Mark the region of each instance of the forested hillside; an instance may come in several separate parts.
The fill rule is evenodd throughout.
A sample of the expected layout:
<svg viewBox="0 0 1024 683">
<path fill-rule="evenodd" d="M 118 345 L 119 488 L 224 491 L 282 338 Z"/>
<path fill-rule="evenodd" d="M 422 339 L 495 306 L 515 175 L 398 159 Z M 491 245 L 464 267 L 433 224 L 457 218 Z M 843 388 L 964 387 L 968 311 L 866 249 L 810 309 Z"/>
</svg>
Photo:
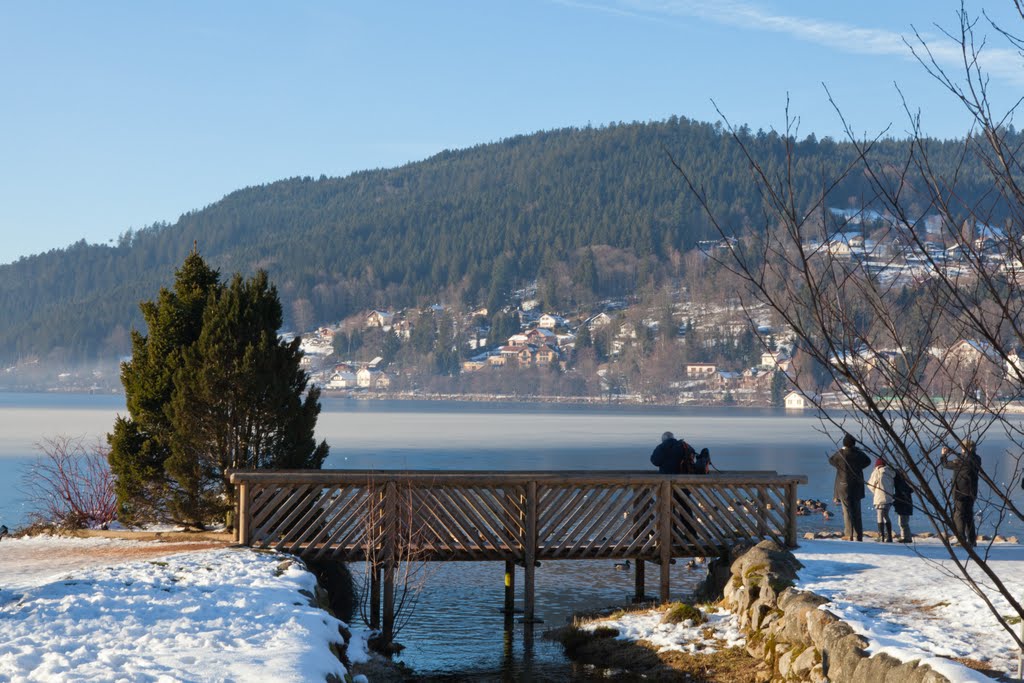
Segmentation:
<svg viewBox="0 0 1024 683">
<path fill-rule="evenodd" d="M 700 240 L 717 236 L 670 163 L 669 153 L 705 182 L 717 214 L 736 230 L 761 229 L 761 200 L 738 149 L 718 126 L 673 117 L 669 121 L 543 132 L 442 154 L 395 169 L 360 172 L 345 178 L 295 178 L 237 191 L 208 207 L 183 215 L 175 224 L 161 224 L 123 235 L 116 246 L 78 244 L 0 266 L 0 356 L 6 362 L 33 356 L 76 362 L 128 352 L 130 328 L 142 326 L 137 303 L 172 281 L 175 269 L 197 240 L 202 255 L 225 274 L 266 269 L 279 288 L 286 315 L 285 327 L 300 330 L 372 307 L 397 307 L 439 300 L 452 303 L 500 305 L 518 283 L 538 279 L 547 295 L 566 306 L 593 297 L 621 294 L 668 276 L 679 276 L 686 263 L 682 256 Z M 811 137 L 796 143 L 795 182 L 802 198 L 818 193 L 822 180 L 853 159 L 852 146 Z M 785 169 L 785 141 L 775 133 L 742 132 L 772 174 Z M 865 179 L 856 175 L 832 194 L 838 206 L 858 201 L 869 191 Z M 933 164 L 952 166 L 964 142 L 935 142 Z M 958 190 L 968 204 L 985 192 L 969 167 Z M 903 160 L 898 140 L 878 145 L 875 155 L 898 166 Z"/>
</svg>

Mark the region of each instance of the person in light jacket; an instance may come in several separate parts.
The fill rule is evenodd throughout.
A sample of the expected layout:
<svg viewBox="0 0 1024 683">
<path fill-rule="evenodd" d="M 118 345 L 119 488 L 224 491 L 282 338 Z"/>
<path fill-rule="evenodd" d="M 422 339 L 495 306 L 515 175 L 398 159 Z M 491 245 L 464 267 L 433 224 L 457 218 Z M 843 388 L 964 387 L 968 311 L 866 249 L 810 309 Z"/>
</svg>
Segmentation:
<svg viewBox="0 0 1024 683">
<path fill-rule="evenodd" d="M 868 487 L 873 493 L 873 505 L 876 509 L 878 529 L 878 541 L 892 543 L 892 528 L 889 513 L 895 498 L 895 472 L 882 458 L 878 458 L 875 463 L 875 467 L 868 481 Z"/>
<path fill-rule="evenodd" d="M 856 438 L 847 433 L 843 440 L 843 447 L 830 456 L 829 461 L 836 470 L 835 492 L 843 508 L 844 518 L 844 526 L 849 532 L 849 540 L 863 541 L 863 529 L 861 507 L 861 502 L 865 496 L 865 484 L 863 470 L 871 464 L 870 458 L 858 447 Z"/>
</svg>

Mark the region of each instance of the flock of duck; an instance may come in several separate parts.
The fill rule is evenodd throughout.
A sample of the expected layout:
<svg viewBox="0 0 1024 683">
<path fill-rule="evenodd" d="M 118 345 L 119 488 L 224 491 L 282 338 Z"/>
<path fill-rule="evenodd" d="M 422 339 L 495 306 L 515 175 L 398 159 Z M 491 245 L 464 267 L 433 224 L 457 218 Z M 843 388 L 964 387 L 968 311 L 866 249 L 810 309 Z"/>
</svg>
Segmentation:
<svg viewBox="0 0 1024 683">
<path fill-rule="evenodd" d="M 706 563 L 706 558 L 702 557 L 697 557 L 691 558 L 683 565 L 689 570 L 695 570 Z M 614 569 L 618 571 L 624 571 L 632 568 L 631 561 L 628 559 L 621 562 L 616 562 L 614 565 Z"/>
</svg>

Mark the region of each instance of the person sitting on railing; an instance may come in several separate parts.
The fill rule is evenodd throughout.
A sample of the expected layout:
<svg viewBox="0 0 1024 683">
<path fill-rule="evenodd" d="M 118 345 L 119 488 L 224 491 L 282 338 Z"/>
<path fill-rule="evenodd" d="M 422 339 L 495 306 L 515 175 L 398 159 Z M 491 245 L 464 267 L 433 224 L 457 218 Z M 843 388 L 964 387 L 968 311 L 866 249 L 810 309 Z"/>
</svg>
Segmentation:
<svg viewBox="0 0 1024 683">
<path fill-rule="evenodd" d="M 661 442 L 653 451 L 650 458 L 652 464 L 658 467 L 660 474 L 689 474 L 690 465 L 693 461 L 694 453 L 693 448 L 683 440 L 675 438 L 672 432 L 667 431 L 662 434 Z"/>
<path fill-rule="evenodd" d="M 659 473 L 666 474 L 706 474 L 710 460 L 709 454 L 702 462 L 701 467 L 697 467 L 695 450 L 684 439 L 676 439 L 671 431 L 662 434 L 662 442 L 652 451 L 651 462 L 659 468 Z M 679 492 L 673 494 L 674 501 L 681 514 L 684 525 L 691 535 L 696 536 L 697 532 L 691 520 L 693 507 L 690 502 L 690 490 L 683 487 Z M 708 450 L 704 449 L 703 454 Z"/>
</svg>

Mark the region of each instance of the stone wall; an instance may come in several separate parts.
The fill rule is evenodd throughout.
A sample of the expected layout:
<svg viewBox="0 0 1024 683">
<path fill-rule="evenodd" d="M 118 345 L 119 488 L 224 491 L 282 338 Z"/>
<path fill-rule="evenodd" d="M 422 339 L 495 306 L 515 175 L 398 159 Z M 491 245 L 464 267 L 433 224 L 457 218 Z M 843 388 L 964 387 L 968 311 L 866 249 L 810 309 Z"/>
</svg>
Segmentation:
<svg viewBox="0 0 1024 683">
<path fill-rule="evenodd" d="M 813 593 L 794 589 L 798 571 L 802 566 L 792 553 L 772 541 L 764 541 L 738 555 L 731 564 L 729 576 L 722 591 L 724 605 L 736 614 L 747 633 L 747 650 L 751 655 L 768 663 L 772 681 L 804 681 L 838 683 L 949 683 L 947 678 L 916 661 L 904 663 L 886 654 L 867 655 L 868 642 L 834 614 L 820 607 L 829 601 Z"/>
</svg>

